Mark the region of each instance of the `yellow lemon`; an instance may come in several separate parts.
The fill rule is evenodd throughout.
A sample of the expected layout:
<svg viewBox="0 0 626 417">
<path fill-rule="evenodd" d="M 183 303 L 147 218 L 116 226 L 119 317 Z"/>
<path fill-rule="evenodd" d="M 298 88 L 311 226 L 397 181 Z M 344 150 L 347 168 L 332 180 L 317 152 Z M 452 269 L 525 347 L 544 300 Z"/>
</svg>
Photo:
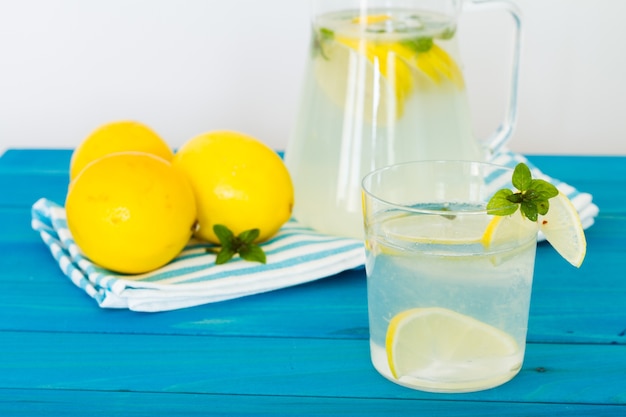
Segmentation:
<svg viewBox="0 0 626 417">
<path fill-rule="evenodd" d="M 134 121 L 117 121 L 102 125 L 87 136 L 73 152 L 70 164 L 70 180 L 74 179 L 86 165 L 99 158 L 111 153 L 127 151 L 140 151 L 156 155 L 169 161 L 173 158 L 173 152 L 166 142 L 155 132 L 149 127 L 144 124 Z"/>
<path fill-rule="evenodd" d="M 555 197 L 550 199 L 548 213 L 544 216 L 538 216 L 539 229 L 544 235 L 546 239 L 560 255 L 575 267 L 580 267 L 586 255 L 586 240 L 583 228 L 578 212 L 572 203 L 565 194 L 560 193 Z"/>
<path fill-rule="evenodd" d="M 290 217 L 294 201 L 294 191 L 290 176 L 282 160 L 276 152 L 255 138 L 241 133 L 230 131 L 213 131 L 196 136 L 185 143 L 175 154 L 173 164 L 186 174 L 193 188 L 198 206 L 198 217 L 199 227 L 196 236 L 209 242 L 220 243 L 213 230 L 213 225 L 220 224 L 226 226 L 236 235 L 244 231 L 256 228 L 261 229 L 257 242 L 263 241 L 273 236 Z"/>
<path fill-rule="evenodd" d="M 196 219 L 196 207 L 192 189 L 184 175 L 174 168 L 170 162 L 151 154 L 136 152 L 122 152 L 108 155 L 89 164 L 70 184 L 65 204 L 68 227 L 78 247 L 93 262 L 105 268 L 121 273 L 136 274 L 150 271 L 165 265 L 180 253 L 191 236 Z"/>
<path fill-rule="evenodd" d="M 386 336 L 386 353 L 392 375 L 397 379 L 442 363 L 466 364 L 478 358 L 490 358 L 507 357 L 515 355 L 520 349 L 513 337 L 499 329 L 476 319 L 445 308 L 431 307 L 409 309 L 395 315 L 390 322 Z"/>
</svg>

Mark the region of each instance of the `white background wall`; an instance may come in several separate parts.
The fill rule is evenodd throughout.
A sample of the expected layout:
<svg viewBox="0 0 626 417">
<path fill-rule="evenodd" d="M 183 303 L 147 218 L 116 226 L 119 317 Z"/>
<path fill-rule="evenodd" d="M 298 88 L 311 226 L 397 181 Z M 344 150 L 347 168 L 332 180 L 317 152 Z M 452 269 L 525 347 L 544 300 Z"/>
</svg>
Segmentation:
<svg viewBox="0 0 626 417">
<path fill-rule="evenodd" d="M 309 37 L 309 2 L 305 0 L 0 0 L 0 149 L 12 147 L 73 147 L 96 126 L 115 119 L 137 119 L 154 127 L 174 148 L 198 133 L 215 129 L 235 129 L 255 135 L 277 149 L 284 148 L 293 124 Z M 622 44 L 626 41 L 626 0 L 516 0 L 524 15 L 524 43 L 517 128 L 510 146 L 517 151 L 530 154 L 626 154 L 626 53 Z M 462 20 L 462 49 L 477 134 L 483 137 L 496 126 L 504 104 L 510 22 L 503 15 L 470 15 Z"/>
</svg>

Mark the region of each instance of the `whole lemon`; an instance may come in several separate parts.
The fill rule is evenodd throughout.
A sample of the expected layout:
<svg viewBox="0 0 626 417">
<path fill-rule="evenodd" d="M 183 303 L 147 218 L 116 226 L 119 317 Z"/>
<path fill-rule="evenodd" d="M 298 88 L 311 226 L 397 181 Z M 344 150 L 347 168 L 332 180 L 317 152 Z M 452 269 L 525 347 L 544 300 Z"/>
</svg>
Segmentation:
<svg viewBox="0 0 626 417">
<path fill-rule="evenodd" d="M 257 228 L 261 231 L 255 242 L 265 241 L 275 234 L 285 222 L 289 220 L 294 202 L 294 191 L 290 176 L 281 158 L 276 152 L 260 141 L 250 136 L 232 131 L 213 131 L 196 136 L 185 143 L 175 154 L 173 164 L 186 174 L 193 188 L 197 203 L 199 228 L 196 232 L 197 237 L 215 243 L 220 243 L 212 228 L 216 224 L 224 225 L 236 235 L 247 230 Z"/>
<path fill-rule="evenodd" d="M 169 161 L 173 158 L 173 151 L 163 139 L 147 125 L 134 121 L 125 120 L 107 123 L 99 127 L 88 135 L 73 152 L 70 164 L 70 180 L 74 179 L 86 165 L 105 155 L 117 152 L 130 151 L 141 151 L 159 156 Z"/>
<path fill-rule="evenodd" d="M 65 204 L 68 228 L 81 251 L 93 262 L 105 268 L 122 273 L 133 274 L 151 271 L 166 264 L 179 254 L 191 237 L 196 219 L 196 207 L 193 192 L 185 176 L 172 166 L 170 162 L 150 154 L 138 152 L 121 152 L 105 156 L 88 165 L 70 184 Z"/>
</svg>

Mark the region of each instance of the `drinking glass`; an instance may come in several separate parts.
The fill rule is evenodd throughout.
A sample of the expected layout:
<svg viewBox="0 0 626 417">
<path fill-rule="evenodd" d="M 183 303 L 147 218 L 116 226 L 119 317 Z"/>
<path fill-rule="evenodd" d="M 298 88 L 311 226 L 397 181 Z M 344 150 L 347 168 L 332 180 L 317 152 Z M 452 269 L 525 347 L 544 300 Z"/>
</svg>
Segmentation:
<svg viewBox="0 0 626 417">
<path fill-rule="evenodd" d="M 371 359 L 378 372 L 393 382 L 415 389 L 434 392 L 468 392 L 491 388 L 509 381 L 520 371 L 524 357 L 536 246 L 537 224 L 521 217 L 520 209 L 510 216 L 498 217 L 489 214 L 485 205 L 497 190 L 504 187 L 511 189 L 512 169 L 479 162 L 459 161 L 422 161 L 387 166 L 368 174 L 362 182 Z"/>
</svg>

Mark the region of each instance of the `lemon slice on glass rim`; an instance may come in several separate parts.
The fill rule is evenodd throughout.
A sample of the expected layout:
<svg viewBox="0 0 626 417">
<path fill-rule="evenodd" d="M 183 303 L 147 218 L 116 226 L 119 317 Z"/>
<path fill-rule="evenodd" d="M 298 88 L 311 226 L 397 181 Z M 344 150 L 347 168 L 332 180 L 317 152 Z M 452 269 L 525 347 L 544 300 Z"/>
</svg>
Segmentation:
<svg viewBox="0 0 626 417">
<path fill-rule="evenodd" d="M 558 253 L 575 267 L 580 267 L 586 255 L 586 240 L 583 227 L 578 212 L 572 203 L 566 195 L 560 192 L 557 196 L 549 200 L 550 204 L 549 210 L 547 214 L 538 218 L 539 230 Z"/>
<path fill-rule="evenodd" d="M 567 196 L 561 192 L 549 200 L 549 209 L 546 215 L 539 215 L 536 223 L 527 219 L 523 218 L 519 210 L 509 216 L 495 216 L 487 226 L 481 240 L 484 246 L 487 247 L 513 239 L 525 230 L 536 227 L 544 235 L 546 239 L 559 254 L 571 264 L 576 267 L 580 267 L 586 255 L 586 240 L 583 228 L 578 212 Z"/>
</svg>

